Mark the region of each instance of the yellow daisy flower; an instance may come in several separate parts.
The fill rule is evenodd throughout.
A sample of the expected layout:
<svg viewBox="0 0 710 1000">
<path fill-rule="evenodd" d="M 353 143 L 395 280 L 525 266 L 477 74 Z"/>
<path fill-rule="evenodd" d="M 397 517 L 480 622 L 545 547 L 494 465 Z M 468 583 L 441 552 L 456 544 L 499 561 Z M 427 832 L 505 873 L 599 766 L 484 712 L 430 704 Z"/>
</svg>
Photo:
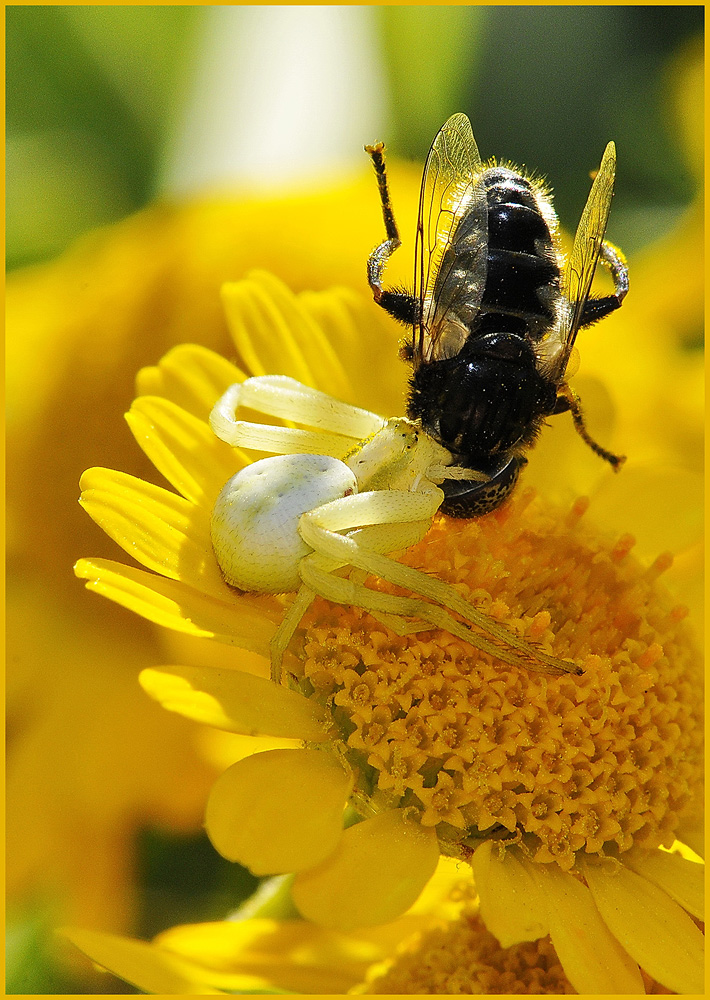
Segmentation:
<svg viewBox="0 0 710 1000">
<path fill-rule="evenodd" d="M 521 491 L 511 504 L 484 519 L 454 523 L 438 517 L 425 540 L 407 550 L 401 561 L 432 574 L 517 632 L 583 667 L 580 676 L 544 674 L 507 666 L 444 632 L 395 635 L 361 609 L 316 601 L 300 624 L 289 665 L 290 691 L 267 680 L 269 642 L 289 600 L 279 596 L 237 593 L 225 583 L 210 544 L 210 516 L 218 492 L 249 458 L 213 436 L 206 421 L 214 402 L 245 373 L 203 347 L 184 346 L 139 375 L 139 395 L 127 417 L 135 439 L 179 495 L 118 472 L 93 468 L 82 479 L 82 504 L 95 521 L 150 572 L 102 559 L 80 560 L 75 570 L 90 588 L 160 625 L 262 655 L 264 676 L 232 668 L 165 667 L 142 672 L 142 686 L 168 709 L 228 731 L 302 740 L 302 749 L 271 749 L 238 761 L 219 778 L 208 800 L 206 828 L 218 851 L 260 875 L 296 872 L 291 895 L 300 913 L 323 927 L 344 931 L 394 920 L 413 904 L 437 866 L 440 853 L 471 861 L 483 920 L 504 947 L 550 935 L 567 977 L 579 992 L 642 992 L 641 969 L 678 993 L 701 989 L 702 935 L 684 909 L 697 916 L 697 885 L 659 847 L 671 845 L 681 826 L 699 816 L 702 774 L 701 671 L 684 618 L 686 613 L 657 581 L 672 560 L 663 554 L 647 569 L 633 557 L 631 536 L 607 540 L 585 525 L 586 501 L 562 507 Z M 294 296 L 273 277 L 259 273 L 224 290 L 227 312 L 237 349 L 254 375 L 279 369 L 310 386 L 333 389 L 345 400 L 360 401 L 349 375 L 395 356 L 391 334 L 358 320 L 365 314 L 357 297 L 345 291 Z M 350 801 L 360 821 L 342 830 L 343 808 Z"/>
<path fill-rule="evenodd" d="M 366 163 L 355 181 L 303 196 L 243 201 L 227 197 L 155 205 L 115 226 L 87 236 L 57 261 L 9 275 L 7 288 L 9 640 L 8 671 L 8 892 L 13 900 L 58 893 L 65 918 L 112 929 L 130 926 L 135 914 L 135 841 L 137 828 L 151 824 L 197 830 L 203 798 L 215 772 L 197 753 L 190 727 L 144 700 L 132 681 L 139 668 L 162 660 L 217 662 L 224 659 L 219 645 L 211 655 L 201 640 L 128 621 L 120 609 L 92 609 L 67 579 L 66 568 L 90 543 L 90 526 L 71 501 L 79 474 L 91 463 L 111 463 L 145 478 L 150 464 L 131 449 L 119 423 L 137 368 L 199 331 L 200 343 L 229 354 L 232 350 L 217 293 L 220 284 L 258 265 L 285 276 L 292 288 L 365 287 L 364 262 L 382 222 Z M 600 467 L 562 418 L 544 433 L 526 479 L 564 503 L 595 489 L 594 515 L 622 534 L 632 524 L 642 556 L 650 559 L 670 544 L 677 558 L 665 577 L 692 611 L 701 607 L 702 549 L 698 534 L 703 375 L 699 351 L 680 351 L 702 325 L 702 215 L 697 205 L 668 238 L 632 263 L 633 290 L 622 310 L 585 336 L 579 385 L 595 436 L 610 440 L 615 402 L 614 446 L 632 456 L 623 476 L 599 483 Z M 342 342 L 339 347 L 356 389 L 355 402 L 383 412 L 401 412 L 405 370 L 389 356 L 375 381 Z M 700 177 L 702 122 L 698 116 L 703 44 L 695 56 L 674 69 L 674 129 L 680 122 Z M 390 162 L 389 171 L 405 246 L 412 246 L 420 170 Z M 389 345 L 397 337 L 370 303 L 361 307 Z M 389 265 L 393 280 L 409 281 L 411 269 L 402 250 Z M 625 322 L 638 307 L 638 329 Z M 645 456 L 644 468 L 631 468 L 637 455 Z M 43 488 L 31 488 L 41 469 Z"/>
<path fill-rule="evenodd" d="M 210 199 L 182 205 L 161 204 L 86 239 L 57 262 L 11 275 L 8 282 L 8 535 L 12 594 L 10 602 L 8 812 L 8 886 L 11 896 L 60 889 L 73 918 L 92 926 L 125 927 L 132 919 L 135 828 L 152 823 L 195 829 L 213 772 L 196 756 L 190 724 L 144 699 L 133 682 L 138 668 L 165 660 L 169 634 L 129 619 L 121 608 L 94 610 L 67 579 L 66 568 L 90 537 L 72 499 L 79 472 L 98 459 L 147 476 L 148 461 L 137 461 L 121 435 L 120 412 L 130 395 L 134 369 L 199 330 L 200 342 L 229 352 L 226 329 L 215 291 L 221 282 L 257 264 L 278 270 L 294 288 L 319 288 L 338 282 L 363 288 L 363 264 L 381 222 L 370 175 L 363 169 L 362 179 L 351 186 L 302 197 L 249 202 Z M 644 557 L 670 544 L 678 556 L 665 577 L 691 608 L 700 606 L 702 550 L 697 538 L 696 476 L 702 412 L 702 366 L 698 351 L 668 351 L 650 372 L 646 366 L 659 345 L 692 343 L 702 321 L 702 217 L 696 205 L 672 234 L 633 263 L 633 291 L 622 312 L 643 301 L 644 325 L 635 333 L 617 316 L 585 336 L 580 389 L 592 413 L 610 422 L 609 392 L 617 405 L 615 443 L 630 454 L 645 453 L 647 474 L 660 453 L 667 462 L 660 483 L 648 478 L 605 504 L 603 518 L 623 532 L 632 524 Z M 578 440 L 561 419 L 544 434 L 527 477 L 548 490 L 590 491 L 599 472 L 580 452 Z M 410 247 L 420 172 L 389 165 L 405 241 Z M 677 119 L 690 134 L 701 175 L 700 77 L 679 97 Z M 173 632 L 176 661 L 213 662 L 201 640 Z M 364 403 L 385 412 L 402 411 L 398 391 Z M 408 280 L 407 261 L 394 259 L 392 269 Z M 358 402 L 363 402 L 373 382 L 363 374 Z M 382 373 L 396 380 L 404 377 L 394 363 Z M 603 491 L 596 490 L 591 515 L 602 508 Z M 632 384 L 628 373 L 643 366 L 643 379 Z M 43 489 L 27 488 L 43 470 Z M 629 468 L 611 484 L 615 488 L 628 481 Z M 664 516 L 654 516 L 659 497 L 664 501 Z M 702 48 L 691 72 L 701 72 Z M 213 644 L 217 663 L 225 647 Z"/>
<path fill-rule="evenodd" d="M 228 921 L 174 927 L 148 942 L 80 930 L 66 930 L 65 935 L 95 962 L 148 993 L 169 994 L 266 991 L 316 994 L 329 993 L 366 995 L 387 994 L 560 994 L 577 992 L 569 980 L 550 935 L 506 947 L 501 944 L 482 922 L 473 884 L 465 875 L 465 867 L 442 858 L 427 890 L 413 908 L 393 923 L 346 934 L 287 918 L 276 920 L 263 912 L 285 887 L 266 885 L 260 905 L 247 904 Z M 633 984 L 636 992 L 659 993 L 670 992 L 645 973 Z M 590 949 L 586 957 L 589 967 L 598 973 L 599 962 Z M 597 977 L 602 988 L 606 985 L 604 973 Z"/>
<path fill-rule="evenodd" d="M 665 993 L 667 989 L 646 972 L 639 973 L 626 955 L 614 969 L 607 968 L 608 952 L 597 952 L 597 939 L 588 920 L 581 921 L 573 892 L 568 902 L 572 904 L 550 921 L 550 934 L 532 940 L 526 938 L 508 946 L 482 919 L 472 886 L 462 885 L 458 889 L 459 909 L 457 913 L 405 938 L 385 961 L 369 969 L 364 982 L 350 990 L 358 994 L 457 994 L 461 993 L 518 994 L 605 993 L 613 988 L 621 993 Z M 685 902 L 696 910 L 701 908 L 702 866 L 668 853 L 669 868 L 676 866 L 678 882 L 685 876 L 694 883 L 694 903 Z M 577 960 L 570 964 L 570 938 L 579 937 L 582 945 L 576 944 Z M 638 899 L 636 912 L 648 923 L 644 911 L 649 901 Z M 550 916 L 556 911 L 548 900 L 547 911 Z M 696 984 L 687 979 L 683 985 L 694 988 Z"/>
<path fill-rule="evenodd" d="M 442 858 L 432 879 L 416 904 L 392 923 L 345 934 L 317 926 L 281 912 L 279 920 L 272 916 L 288 892 L 288 879 L 271 879 L 263 884 L 253 901 L 248 901 L 230 920 L 174 927 L 148 942 L 92 931 L 65 929 L 62 933 L 95 962 L 146 992 L 166 994 L 240 992 L 284 992 L 314 994 L 345 994 L 352 991 L 412 936 L 457 916 L 462 908 L 461 869 L 449 859 Z"/>
</svg>

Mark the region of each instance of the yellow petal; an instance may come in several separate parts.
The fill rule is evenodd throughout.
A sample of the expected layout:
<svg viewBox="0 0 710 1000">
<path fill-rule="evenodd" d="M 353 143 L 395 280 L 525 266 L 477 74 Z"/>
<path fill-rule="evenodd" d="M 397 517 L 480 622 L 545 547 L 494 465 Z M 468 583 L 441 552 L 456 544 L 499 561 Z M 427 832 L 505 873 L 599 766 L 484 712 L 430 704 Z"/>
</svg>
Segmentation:
<svg viewBox="0 0 710 1000">
<path fill-rule="evenodd" d="M 680 841 L 694 852 L 697 857 L 704 859 L 705 855 L 705 829 L 704 816 L 696 816 L 682 821 L 678 828 L 678 837 Z"/>
<path fill-rule="evenodd" d="M 231 331 L 240 354 L 252 374 L 280 373 L 288 375 L 308 385 L 316 387 L 321 385 L 338 398 L 350 392 L 349 380 L 333 348 L 318 325 L 300 305 L 296 297 L 285 284 L 266 272 L 253 271 L 245 281 L 225 284 L 222 289 L 222 297 Z"/>
<path fill-rule="evenodd" d="M 160 361 L 158 365 L 141 369 L 136 378 L 136 395 L 161 396 L 171 401 L 201 420 L 206 422 L 216 401 L 230 385 L 244 380 L 246 376 L 241 370 L 217 353 L 199 345 L 191 344 L 182 344 L 170 350 Z"/>
<path fill-rule="evenodd" d="M 704 949 L 704 936 L 684 910 L 661 889 L 646 879 L 611 859 L 596 862 L 591 859 L 584 859 L 583 872 L 602 917 L 613 934 L 625 949 L 650 976 L 676 993 L 702 994 L 704 987 L 703 965 Z"/>
<path fill-rule="evenodd" d="M 300 994 L 344 994 L 364 979 L 369 965 L 384 958 L 385 951 L 379 943 L 355 936 L 347 936 L 319 928 L 305 921 L 277 921 L 261 918 L 251 918 L 247 920 L 217 922 L 174 927 L 158 936 L 154 943 L 167 951 L 207 967 L 207 981 L 237 991 L 246 976 L 259 977 L 272 988 Z"/>
<path fill-rule="evenodd" d="M 184 530 L 190 521 L 190 517 L 194 504 L 179 495 L 124 472 L 100 467 L 94 467 L 85 471 L 80 478 L 80 488 L 83 492 L 94 491 L 111 492 L 117 494 L 124 494 L 138 504 L 143 503 L 151 504 L 154 510 L 163 516 L 175 518 L 180 530 Z"/>
<path fill-rule="evenodd" d="M 425 915 L 441 917 L 452 919 L 456 916 L 461 908 L 462 903 L 452 896 L 453 890 L 462 883 L 470 885 L 471 881 L 471 871 L 470 866 L 461 861 L 442 855 L 439 859 L 436 870 L 415 902 L 407 913 L 411 915 Z"/>
<path fill-rule="evenodd" d="M 209 522 L 209 511 L 165 490 L 123 473 L 100 469 L 91 469 L 81 477 L 82 495 L 79 502 L 96 523 L 129 554 L 148 568 L 172 579 L 181 580 L 198 590 L 229 601 L 231 593 L 224 580 L 213 553 Z"/>
<path fill-rule="evenodd" d="M 565 973 L 579 994 L 644 994 L 645 990 L 638 966 L 624 950 L 603 921 L 588 888 L 573 876 L 564 872 L 556 864 L 540 865 L 526 863 L 545 899 L 548 911 L 550 936 Z"/>
<path fill-rule="evenodd" d="M 476 849 L 471 862 L 476 888 L 479 894 L 481 916 L 487 927 L 496 937 L 504 948 L 525 941 L 534 941 L 548 933 L 547 911 L 536 882 L 516 850 L 508 847 L 502 854 L 492 842 L 486 841 Z"/>
<path fill-rule="evenodd" d="M 351 789 L 352 779 L 332 753 L 318 750 L 271 750 L 255 754 L 236 763 L 220 776 L 211 792 L 206 811 L 206 828 L 211 841 L 220 854 L 249 868 L 256 875 L 277 874 L 303 870 L 318 864 L 334 850 L 342 834 L 342 818 L 344 806 Z"/>
<path fill-rule="evenodd" d="M 413 904 L 436 869 L 439 853 L 437 834 L 405 818 L 402 809 L 385 811 L 352 827 L 345 831 L 334 853 L 315 869 L 301 872 L 294 881 L 292 892 L 293 900 L 304 917 L 320 925 L 343 931 L 385 923 L 398 917 Z"/>
<path fill-rule="evenodd" d="M 636 553 L 643 558 L 654 558 L 662 551 L 680 552 L 700 538 L 703 530 L 703 475 L 680 467 L 665 467 L 641 465 L 630 458 L 619 475 L 607 476 L 594 494 L 590 516 L 607 531 L 622 533 L 631 527 L 637 542 Z"/>
<path fill-rule="evenodd" d="M 160 630 L 159 634 L 162 651 L 160 657 L 153 657 L 152 666 L 157 662 L 180 663 L 190 663 L 221 668 L 235 669 L 266 678 L 270 677 L 270 658 L 243 650 L 235 651 L 232 647 L 203 638 L 191 636 L 171 630 Z M 234 593 L 237 604 L 241 599 L 241 595 Z"/>
<path fill-rule="evenodd" d="M 404 413 L 408 371 L 405 365 L 392 363 L 398 352 L 399 332 L 382 310 L 372 311 L 370 303 L 361 295 L 350 289 L 337 287 L 326 292 L 301 292 L 298 296 L 299 303 L 326 333 L 328 342 L 334 346 L 337 356 L 349 377 L 350 389 L 337 397 L 384 415 Z M 333 393 L 328 383 L 317 380 L 317 388 Z M 377 379 L 371 378 L 371 371 L 378 371 Z"/>
<path fill-rule="evenodd" d="M 196 735 L 196 742 L 202 758 L 215 769 L 216 773 L 221 773 L 237 761 L 256 753 L 272 749 L 301 749 L 302 741 L 295 739 L 268 737 L 251 737 L 210 728 L 203 728 Z M 205 799 L 203 797 L 203 812 Z"/>
<path fill-rule="evenodd" d="M 78 929 L 62 930 L 62 933 L 94 962 L 147 993 L 173 995 L 222 994 L 222 990 L 209 986 L 201 976 L 199 969 L 179 957 L 157 949 L 150 943 L 115 935 Z"/>
<path fill-rule="evenodd" d="M 623 863 L 637 873 L 660 888 L 685 909 L 699 920 L 704 921 L 704 865 L 685 859 L 679 854 L 673 854 L 662 851 L 645 851 L 637 847 L 623 854 Z"/>
<path fill-rule="evenodd" d="M 179 581 L 174 581 L 109 560 L 97 559 L 81 559 L 74 566 L 76 576 L 87 581 L 86 587 L 159 625 L 196 636 L 209 637 L 265 656 L 269 656 L 269 642 L 282 615 L 277 605 L 261 598 L 250 595 L 240 595 L 229 604 L 198 592 Z"/>
<path fill-rule="evenodd" d="M 210 509 L 225 482 L 249 461 L 242 452 L 227 445 L 214 435 L 208 424 L 167 400 L 152 396 L 144 396 L 135 400 L 125 418 L 138 444 L 162 475 L 186 498 L 196 504 L 206 504 Z"/>
<path fill-rule="evenodd" d="M 324 741 L 327 723 L 325 711 L 312 701 L 295 692 L 276 685 L 269 680 L 236 670 L 188 666 L 167 666 L 143 670 L 138 679 L 145 691 L 165 708 L 202 723 L 232 732 L 247 735 L 262 735 L 316 741 Z"/>
</svg>

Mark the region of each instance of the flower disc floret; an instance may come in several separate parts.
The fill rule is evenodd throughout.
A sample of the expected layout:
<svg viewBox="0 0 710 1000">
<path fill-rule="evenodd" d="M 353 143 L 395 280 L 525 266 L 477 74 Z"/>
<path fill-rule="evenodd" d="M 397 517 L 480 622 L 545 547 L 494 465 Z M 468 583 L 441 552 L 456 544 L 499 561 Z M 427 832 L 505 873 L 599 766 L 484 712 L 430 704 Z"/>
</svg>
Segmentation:
<svg viewBox="0 0 710 1000">
<path fill-rule="evenodd" d="M 455 526 L 440 517 L 424 542 L 409 550 L 402 560 L 446 581 L 488 613 L 503 617 L 510 628 L 560 657 L 573 659 L 584 668 L 582 676 L 543 674 L 502 666 L 486 653 L 474 652 L 452 636 L 425 632 L 400 636 L 385 633 L 361 610 L 316 604 L 302 625 L 299 682 L 331 708 L 361 787 L 372 788 L 373 806 L 396 805 L 411 808 L 424 826 L 435 827 L 446 850 L 461 854 L 487 836 L 523 835 L 534 860 L 572 868 L 577 851 L 594 854 L 671 845 L 680 819 L 692 812 L 702 778 L 701 672 L 683 616 L 656 578 L 670 561 L 663 556 L 648 570 L 631 556 L 629 539 L 609 545 L 584 526 L 582 503 L 566 514 L 526 495 L 495 515 Z"/>
</svg>

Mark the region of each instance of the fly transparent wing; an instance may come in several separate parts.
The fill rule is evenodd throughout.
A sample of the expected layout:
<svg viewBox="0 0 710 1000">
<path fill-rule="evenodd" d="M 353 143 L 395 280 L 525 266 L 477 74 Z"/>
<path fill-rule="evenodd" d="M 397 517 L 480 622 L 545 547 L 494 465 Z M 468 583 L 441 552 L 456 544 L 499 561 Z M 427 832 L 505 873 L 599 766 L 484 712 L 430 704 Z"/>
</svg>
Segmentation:
<svg viewBox="0 0 710 1000">
<path fill-rule="evenodd" d="M 458 353 L 479 308 L 485 286 L 487 265 L 487 205 L 481 160 L 468 118 L 461 113 L 448 119 L 435 138 L 426 160 L 421 187 L 415 251 L 415 295 L 419 310 L 414 331 L 413 355 L 415 366 L 424 361 L 440 360 Z"/>
<path fill-rule="evenodd" d="M 616 161 L 615 146 L 613 142 L 609 142 L 606 148 L 578 226 L 571 254 L 566 266 L 563 289 L 567 312 L 560 332 L 560 349 L 554 361 L 550 374 L 555 380 L 560 381 L 564 378 L 566 370 L 579 329 L 584 307 L 589 297 L 602 246 L 610 211 L 614 187 Z"/>
</svg>

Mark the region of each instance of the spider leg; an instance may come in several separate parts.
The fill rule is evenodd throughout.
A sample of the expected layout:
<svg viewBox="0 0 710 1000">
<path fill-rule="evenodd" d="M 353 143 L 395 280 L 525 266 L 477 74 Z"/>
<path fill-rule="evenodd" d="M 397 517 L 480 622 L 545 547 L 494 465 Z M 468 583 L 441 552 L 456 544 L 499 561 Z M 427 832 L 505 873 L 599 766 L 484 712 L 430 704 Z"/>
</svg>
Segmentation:
<svg viewBox="0 0 710 1000">
<path fill-rule="evenodd" d="M 431 519 L 419 521 L 405 522 L 399 524 L 371 525 L 350 532 L 348 537 L 360 545 L 379 553 L 389 553 L 406 550 L 423 539 L 431 527 Z M 397 634 L 404 635 L 428 629 L 432 627 L 423 622 L 412 622 L 398 615 L 369 611 L 374 617 Z M 348 577 L 355 582 L 362 585 L 369 574 L 366 570 L 352 567 Z"/>
<path fill-rule="evenodd" d="M 427 470 L 427 477 L 436 483 L 442 483 L 445 481 L 457 481 L 486 483 L 492 478 L 490 474 L 481 472 L 476 470 L 460 466 L 452 465 L 448 466 L 437 464 L 433 464 Z"/>
<path fill-rule="evenodd" d="M 506 648 L 516 650 L 525 658 L 531 658 L 553 671 L 574 672 L 577 668 L 570 663 L 545 654 L 477 609 L 458 594 L 454 587 L 359 544 L 352 536 L 343 535 L 338 532 L 363 524 L 387 524 L 432 517 L 439 505 L 439 497 L 431 494 L 415 494 L 398 491 L 380 491 L 353 495 L 333 501 L 302 515 L 299 524 L 299 532 L 304 541 L 318 553 L 361 569 L 422 596 L 460 615 L 467 621 L 486 632 Z M 440 619 L 439 611 L 424 602 L 426 614 L 422 614 L 420 601 L 415 612 L 404 612 L 402 605 L 380 608 L 398 614 L 415 613 L 429 621 L 434 621 L 433 615 Z M 305 559 L 299 570 L 302 579 L 307 582 L 304 572 Z M 449 631 L 450 616 L 446 616 L 447 625 L 440 625 Z M 418 509 L 420 513 L 417 519 L 414 511 Z M 496 645 L 497 655 L 502 651 Z"/>
<path fill-rule="evenodd" d="M 370 526 L 354 531 L 350 537 L 377 551 L 386 551 L 403 550 L 420 541 L 426 534 L 430 526 L 430 520 L 382 526 Z M 305 585 L 300 588 L 271 641 L 271 677 L 277 684 L 280 680 L 283 656 L 298 625 L 316 594 Z M 383 622 L 399 634 L 404 634 L 431 626 L 410 624 L 399 616 L 385 616 L 391 620 Z M 318 561 L 321 569 L 328 576 L 347 563 L 321 556 Z M 356 570 L 364 579 L 368 572 Z M 363 587 L 366 594 L 370 591 Z"/>
<path fill-rule="evenodd" d="M 423 631 L 431 631 L 432 625 L 420 619 L 413 620 L 409 620 L 401 616 L 383 612 L 377 612 L 368 608 L 368 613 L 375 619 L 397 635 L 402 636 L 413 634 Z"/>
<path fill-rule="evenodd" d="M 403 551 L 416 544 L 424 538 L 431 526 L 431 517 L 424 519 L 389 524 L 371 525 L 350 532 L 348 537 L 366 548 L 379 553 L 389 553 Z"/>
<path fill-rule="evenodd" d="M 304 585 L 300 588 L 270 642 L 271 664 L 271 678 L 276 684 L 280 684 L 282 663 L 284 654 L 297 627 L 316 595 L 308 586 Z"/>
<path fill-rule="evenodd" d="M 352 439 L 340 435 L 269 424 L 261 424 L 231 419 L 230 425 L 213 423 L 212 428 L 217 437 L 234 447 L 244 448 L 272 454 L 308 454 L 322 455 L 342 459 L 352 448 Z"/>
<path fill-rule="evenodd" d="M 413 621 L 400 616 L 382 612 L 377 612 L 370 609 L 368 613 L 387 628 L 396 634 L 402 636 L 431 629 L 431 625 L 419 620 Z M 354 582 L 363 586 L 369 574 L 363 569 L 351 568 L 348 576 Z M 360 532 L 353 532 L 353 536 L 358 535 Z"/>
<path fill-rule="evenodd" d="M 391 524 L 367 525 L 353 531 L 350 537 L 355 544 L 365 546 L 376 552 L 404 550 L 422 539 L 429 529 L 436 506 L 429 495 L 428 503 L 416 503 L 417 511 L 424 510 L 431 513 L 424 519 Z M 317 592 L 326 597 L 319 588 L 314 589 L 309 586 L 305 577 L 301 574 L 304 585 L 300 589 L 271 640 L 271 675 L 276 684 L 280 682 L 283 656 L 298 625 Z M 337 579 L 333 575 L 335 571 L 348 565 L 348 560 L 333 558 L 323 554 L 312 553 L 301 561 L 301 569 L 307 559 L 318 567 L 319 579 Z M 385 613 L 382 617 L 385 624 L 398 634 L 404 634 L 431 626 L 406 622 L 400 615 L 389 615 Z M 373 592 L 359 583 L 358 592 L 368 595 Z M 364 578 L 368 575 L 367 570 L 354 570 Z"/>
<path fill-rule="evenodd" d="M 288 446 L 283 451 L 292 452 L 333 454 L 332 450 L 323 452 L 319 450 L 326 436 L 346 439 L 341 442 L 337 456 L 352 447 L 353 442 L 369 436 L 383 427 L 386 421 L 376 414 L 340 401 L 318 390 L 306 386 L 287 376 L 269 375 L 255 377 L 231 385 L 215 405 L 210 415 L 210 424 L 214 433 L 228 444 L 273 451 L 282 450 L 280 446 L 282 442 Z M 237 420 L 236 413 L 239 407 L 246 407 L 269 416 L 289 420 L 313 429 L 283 428 Z M 297 434 L 279 434 L 282 430 L 293 431 Z M 271 447 L 265 446 L 264 441 L 270 442 Z"/>
<path fill-rule="evenodd" d="M 337 576 L 321 569 L 314 557 L 317 553 L 303 558 L 300 572 L 305 585 L 332 602 L 347 605 L 353 605 L 386 616 L 394 614 L 398 620 L 403 615 L 411 616 L 429 623 L 429 626 L 446 631 L 470 645 L 510 665 L 541 671 L 563 672 L 576 670 L 576 666 L 546 657 L 551 663 L 543 665 L 540 661 L 542 655 L 535 650 L 523 651 L 523 655 L 517 655 L 506 645 L 501 646 L 453 618 L 444 608 L 418 598 L 402 597 L 374 591 L 350 579 Z"/>
</svg>

